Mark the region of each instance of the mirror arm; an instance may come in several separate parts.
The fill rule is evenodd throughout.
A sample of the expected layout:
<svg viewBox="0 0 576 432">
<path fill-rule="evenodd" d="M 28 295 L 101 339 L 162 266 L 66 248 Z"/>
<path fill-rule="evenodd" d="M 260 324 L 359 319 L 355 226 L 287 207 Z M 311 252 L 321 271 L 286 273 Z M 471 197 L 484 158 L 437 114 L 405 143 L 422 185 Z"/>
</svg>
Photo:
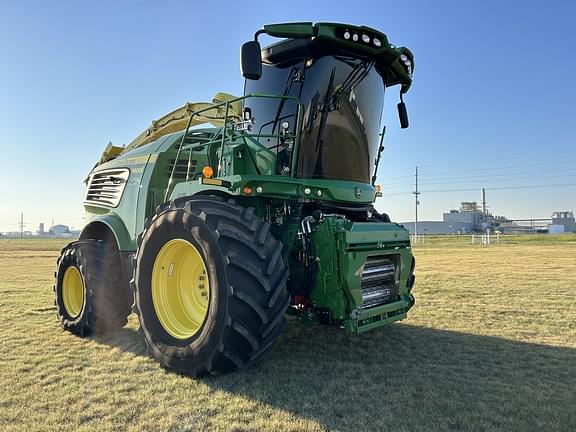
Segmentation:
<svg viewBox="0 0 576 432">
<path fill-rule="evenodd" d="M 262 28 L 255 32 L 254 37 L 254 41 L 258 41 L 258 36 L 261 34 L 263 34 L 267 32 Z"/>
</svg>

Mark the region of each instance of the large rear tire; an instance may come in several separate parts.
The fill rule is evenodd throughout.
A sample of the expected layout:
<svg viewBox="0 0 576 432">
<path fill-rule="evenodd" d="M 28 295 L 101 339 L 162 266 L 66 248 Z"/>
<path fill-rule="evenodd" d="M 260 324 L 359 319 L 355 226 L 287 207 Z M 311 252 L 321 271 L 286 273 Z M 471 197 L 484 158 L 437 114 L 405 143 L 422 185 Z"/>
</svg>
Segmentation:
<svg viewBox="0 0 576 432">
<path fill-rule="evenodd" d="M 135 271 L 135 303 L 143 333 L 150 351 L 162 366 L 183 374 L 196 376 L 208 373 L 216 374 L 239 370 L 260 360 L 272 347 L 285 326 L 285 312 L 290 301 L 286 287 L 288 270 L 281 254 L 282 246 L 270 232 L 270 224 L 254 214 L 254 208 L 246 208 L 214 196 L 195 196 L 159 207 L 155 216 L 149 220 L 139 242 Z"/>
<path fill-rule="evenodd" d="M 104 242 L 95 240 L 83 240 L 71 243 L 64 247 L 57 262 L 54 290 L 58 318 L 63 328 L 77 335 L 84 336 L 94 334 L 102 334 L 124 326 L 131 311 L 131 306 L 126 298 L 124 286 L 119 282 L 124 280 L 121 264 L 116 255 L 109 253 Z"/>
</svg>

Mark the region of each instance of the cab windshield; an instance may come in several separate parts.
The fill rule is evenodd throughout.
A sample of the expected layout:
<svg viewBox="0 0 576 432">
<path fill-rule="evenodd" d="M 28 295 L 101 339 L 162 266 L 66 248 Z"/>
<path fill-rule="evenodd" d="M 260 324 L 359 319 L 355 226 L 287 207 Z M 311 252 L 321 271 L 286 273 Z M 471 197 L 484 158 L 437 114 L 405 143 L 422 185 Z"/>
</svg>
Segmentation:
<svg viewBox="0 0 576 432">
<path fill-rule="evenodd" d="M 304 106 L 303 126 L 296 169 L 296 176 L 300 178 L 316 178 L 371 183 L 379 142 L 380 123 L 384 94 L 384 83 L 372 60 L 334 54 L 315 58 L 303 58 L 293 62 L 276 65 L 263 64 L 262 77 L 258 80 L 246 80 L 245 93 L 262 93 L 298 97 Z M 255 122 L 253 131 L 263 135 L 279 134 L 287 125 L 292 134 L 296 125 L 296 103 L 292 101 L 254 98 L 248 100 Z M 273 138 L 261 138 L 261 143 L 277 152 L 282 145 Z M 285 166 L 278 173 L 287 174 Z M 279 152 L 278 164 L 288 157 L 281 158 Z M 285 145 L 282 151 L 289 152 Z"/>
</svg>

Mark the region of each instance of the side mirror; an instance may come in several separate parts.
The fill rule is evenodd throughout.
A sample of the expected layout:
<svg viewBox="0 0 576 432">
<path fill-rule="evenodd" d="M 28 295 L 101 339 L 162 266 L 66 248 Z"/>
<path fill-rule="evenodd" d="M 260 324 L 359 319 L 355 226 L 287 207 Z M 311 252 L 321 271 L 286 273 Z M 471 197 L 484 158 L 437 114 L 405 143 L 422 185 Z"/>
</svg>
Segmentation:
<svg viewBox="0 0 576 432">
<path fill-rule="evenodd" d="M 407 109 L 405 104 L 402 100 L 397 106 L 400 123 L 401 128 L 404 129 L 409 127 L 409 122 L 408 118 Z"/>
<path fill-rule="evenodd" d="M 257 80 L 261 77 L 262 71 L 261 48 L 258 41 L 250 41 L 243 44 L 241 48 L 241 72 L 244 78 L 252 80 Z"/>
</svg>

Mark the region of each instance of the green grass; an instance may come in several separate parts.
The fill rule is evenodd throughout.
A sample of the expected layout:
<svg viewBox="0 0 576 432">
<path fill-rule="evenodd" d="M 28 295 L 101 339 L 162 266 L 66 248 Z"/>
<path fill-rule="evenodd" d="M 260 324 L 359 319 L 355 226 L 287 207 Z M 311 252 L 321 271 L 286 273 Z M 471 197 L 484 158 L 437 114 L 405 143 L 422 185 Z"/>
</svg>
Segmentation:
<svg viewBox="0 0 576 432">
<path fill-rule="evenodd" d="M 353 338 L 346 337 L 341 329 L 290 321 L 286 332 L 263 364 L 241 373 L 194 380 L 163 371 L 147 354 L 133 315 L 127 327 L 106 338 L 79 339 L 62 330 L 56 320 L 52 294 L 54 264 L 63 241 L 0 241 L 0 431 L 33 430 L 314 431 L 576 431 L 576 236 L 566 236 L 503 237 L 500 245 L 469 245 L 464 237 L 431 237 L 415 249 L 417 260 L 416 305 L 406 321 Z"/>
</svg>

